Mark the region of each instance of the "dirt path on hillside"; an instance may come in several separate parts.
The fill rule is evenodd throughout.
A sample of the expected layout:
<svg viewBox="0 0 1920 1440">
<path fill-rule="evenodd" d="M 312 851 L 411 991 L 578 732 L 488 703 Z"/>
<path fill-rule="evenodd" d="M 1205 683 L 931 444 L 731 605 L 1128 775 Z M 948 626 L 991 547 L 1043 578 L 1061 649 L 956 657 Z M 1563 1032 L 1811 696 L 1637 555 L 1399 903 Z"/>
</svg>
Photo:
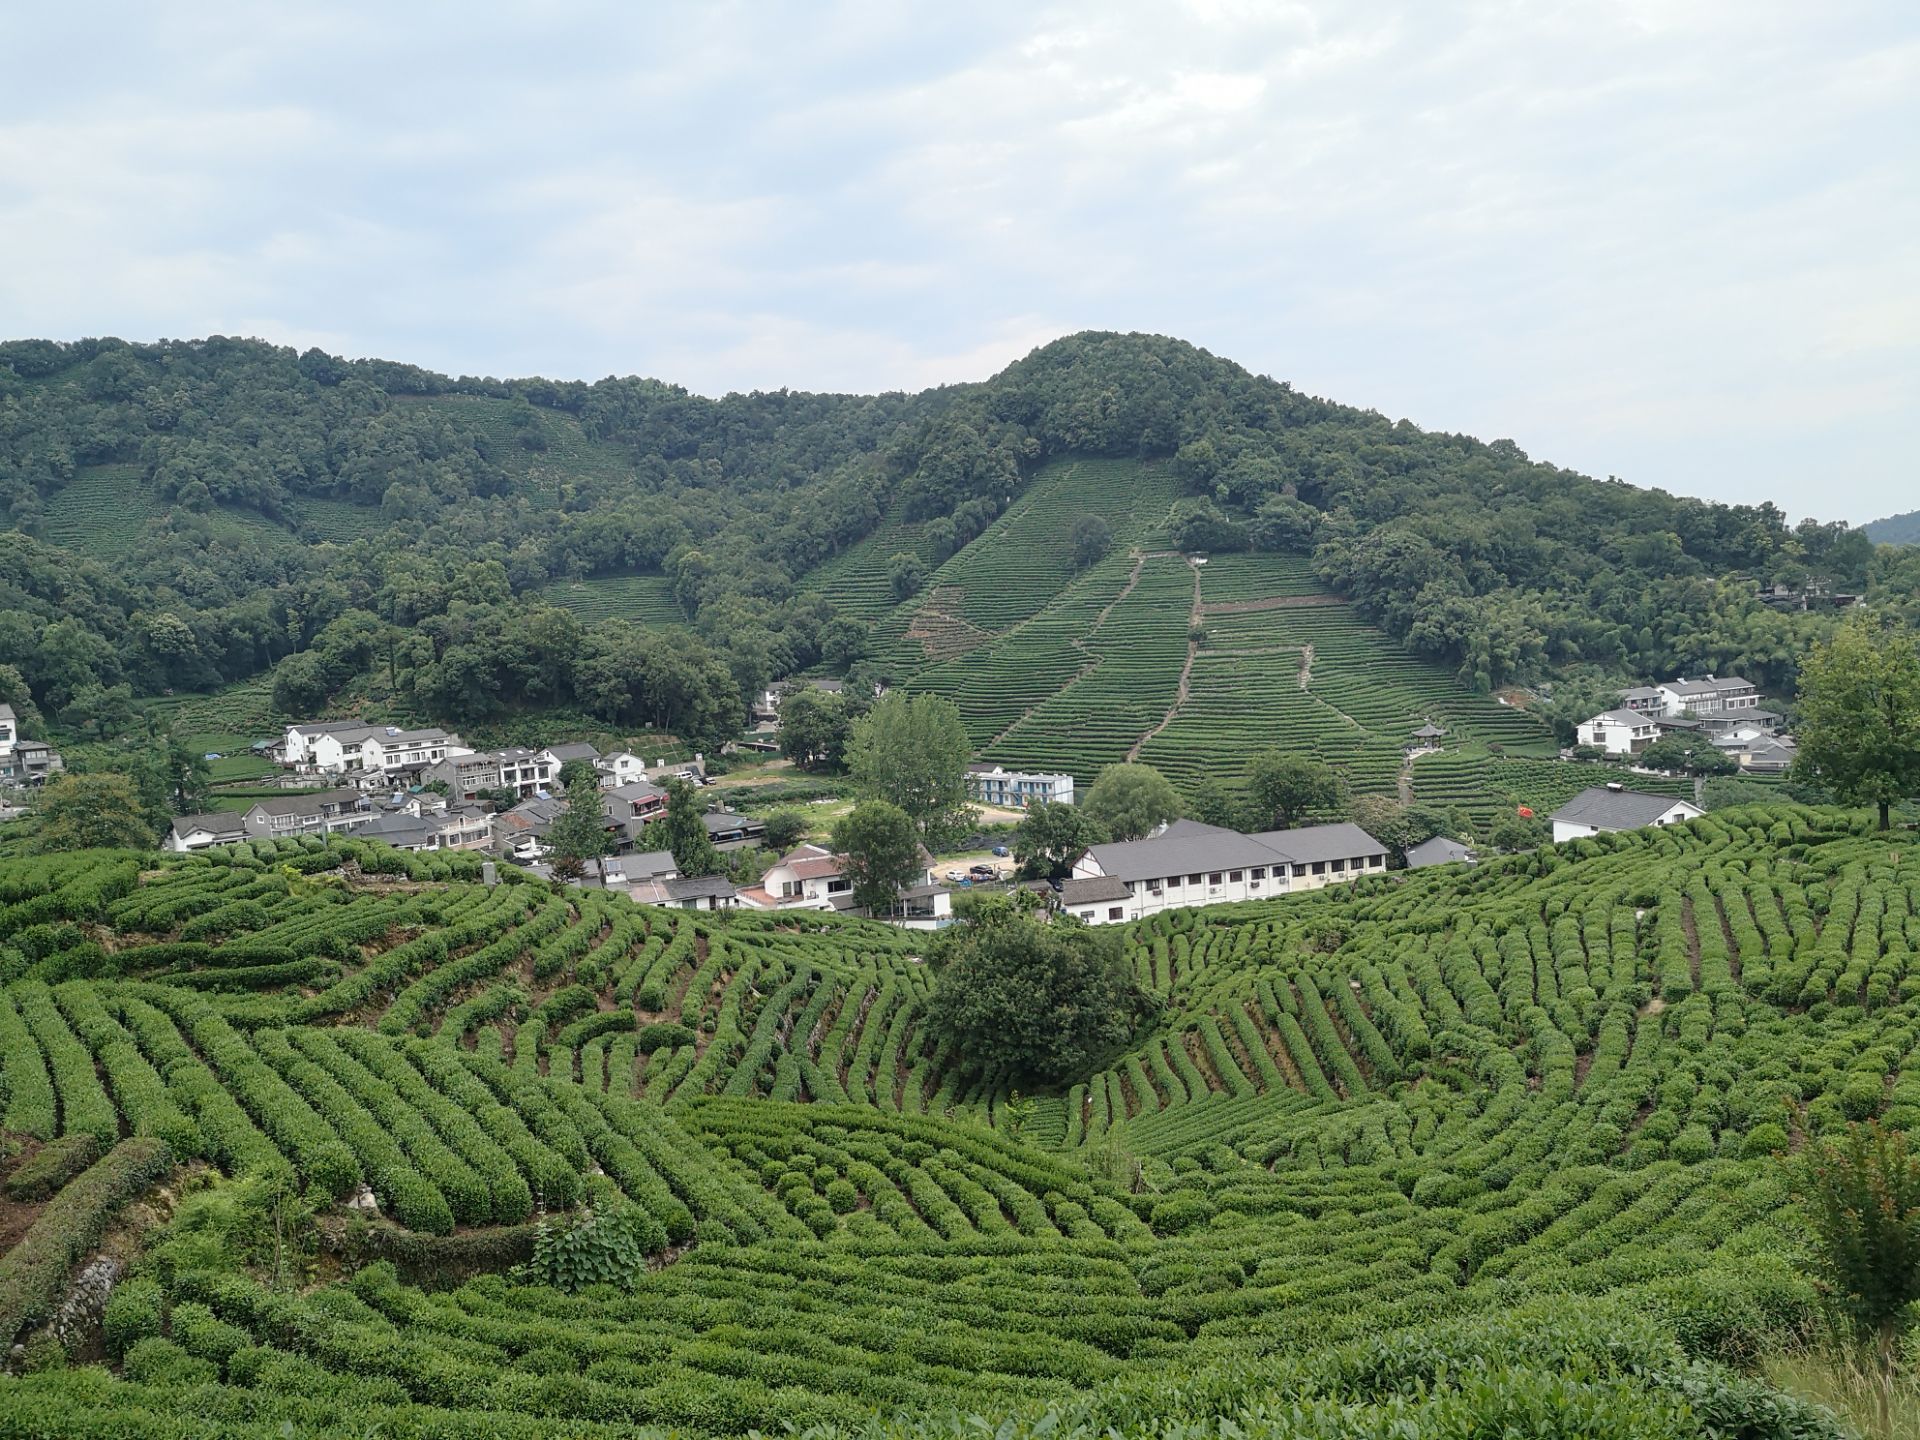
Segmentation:
<svg viewBox="0 0 1920 1440">
<path fill-rule="evenodd" d="M 1163 731 L 1170 725 L 1190 696 L 1192 670 L 1200 648 L 1199 631 L 1203 610 L 1201 595 L 1201 572 L 1196 567 L 1193 572 L 1194 591 L 1189 616 L 1189 632 L 1186 657 L 1178 679 L 1175 699 L 1158 723 L 1134 742 L 1125 759 L 1130 763 L 1137 761 L 1146 743 Z"/>
<path fill-rule="evenodd" d="M 1209 615 L 1247 613 L 1283 609 L 1324 607 L 1345 604 L 1340 596 L 1329 594 L 1315 594 L 1302 596 L 1278 596 L 1239 601 L 1216 602 L 1203 606 L 1204 612 Z"/>
<path fill-rule="evenodd" d="M 1087 657 L 1086 662 L 1059 690 L 1030 706 L 980 748 L 982 753 L 1008 736 L 1013 730 L 1026 721 L 1039 706 L 1091 674 L 1100 662 L 1100 657 L 1088 652 L 1086 643 L 1102 628 L 1113 611 L 1138 586 L 1146 561 L 1161 552 L 1147 552 L 1133 551 L 1133 567 L 1123 587 L 1099 613 L 1084 635 L 1072 639 L 1069 643 Z"/>
<path fill-rule="evenodd" d="M 1312 666 L 1314 658 L 1314 646 L 1310 641 L 1301 646 L 1301 655 L 1298 674 L 1299 689 L 1304 692 L 1309 690 L 1312 676 Z"/>
<path fill-rule="evenodd" d="M 1403 758 L 1397 779 L 1397 792 L 1400 805 L 1407 806 L 1413 804 L 1413 783 L 1412 779 L 1413 757 L 1408 755 Z"/>
</svg>

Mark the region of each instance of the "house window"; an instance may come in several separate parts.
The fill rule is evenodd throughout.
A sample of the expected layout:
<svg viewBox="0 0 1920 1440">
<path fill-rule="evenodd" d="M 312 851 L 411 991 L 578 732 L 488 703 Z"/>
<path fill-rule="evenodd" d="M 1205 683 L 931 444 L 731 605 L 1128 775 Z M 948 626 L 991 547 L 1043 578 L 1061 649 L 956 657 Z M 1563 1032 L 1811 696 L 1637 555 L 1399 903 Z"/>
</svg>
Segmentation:
<svg viewBox="0 0 1920 1440">
<path fill-rule="evenodd" d="M 1191 885 L 1197 885 L 1201 883 L 1202 877 L 1200 874 L 1191 874 L 1187 876 L 1187 883 Z"/>
<path fill-rule="evenodd" d="M 851 882 L 843 878 L 835 877 L 828 880 L 827 893 L 832 894 L 844 893 L 851 890 Z"/>
<path fill-rule="evenodd" d="M 1084 910 L 1079 913 L 1079 918 L 1083 921 L 1091 922 L 1094 918 L 1094 911 L 1090 910 Z"/>
<path fill-rule="evenodd" d="M 1123 908 L 1119 906 L 1114 906 L 1108 908 L 1107 917 L 1109 921 L 1119 921 L 1123 919 Z"/>
<path fill-rule="evenodd" d="M 1331 862 L 1331 869 L 1333 873 L 1343 873 L 1346 868 L 1346 863 L 1344 859 L 1336 859 Z"/>
<path fill-rule="evenodd" d="M 1380 855 L 1374 855 L 1367 858 L 1367 862 L 1368 868 L 1382 868 L 1384 861 L 1384 857 Z"/>
<path fill-rule="evenodd" d="M 1219 872 L 1211 872 L 1208 877 L 1208 884 L 1211 886 L 1219 886 L 1222 882 L 1222 874 Z"/>
<path fill-rule="evenodd" d="M 783 898 L 791 898 L 798 897 L 802 892 L 801 884 L 796 881 L 784 881 L 781 887 L 781 894 Z"/>
<path fill-rule="evenodd" d="M 1316 875 L 1324 875 L 1326 872 L 1326 862 L 1312 862 L 1312 874 Z"/>
<path fill-rule="evenodd" d="M 1250 880 L 1254 882 L 1259 882 L 1265 878 L 1265 867 L 1254 867 L 1250 872 Z"/>
<path fill-rule="evenodd" d="M 1243 872 L 1237 870 L 1229 873 L 1228 879 L 1234 883 L 1238 883 L 1242 881 L 1243 877 Z"/>
</svg>

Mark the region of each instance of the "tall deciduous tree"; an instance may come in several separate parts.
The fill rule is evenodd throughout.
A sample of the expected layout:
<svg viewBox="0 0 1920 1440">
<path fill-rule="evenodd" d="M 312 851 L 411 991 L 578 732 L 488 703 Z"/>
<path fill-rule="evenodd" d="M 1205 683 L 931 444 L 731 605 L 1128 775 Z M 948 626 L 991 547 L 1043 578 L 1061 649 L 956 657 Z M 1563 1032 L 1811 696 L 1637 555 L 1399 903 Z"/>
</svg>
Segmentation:
<svg viewBox="0 0 1920 1440">
<path fill-rule="evenodd" d="M 925 874 L 918 832 L 911 818 L 897 806 L 871 799 L 858 805 L 836 824 L 832 837 L 833 850 L 843 854 L 855 901 L 873 915 L 884 916 L 894 908 L 900 891 L 912 885 Z"/>
<path fill-rule="evenodd" d="M 1250 800 L 1261 819 L 1281 828 L 1290 828 L 1308 811 L 1331 809 L 1339 800 L 1339 783 L 1331 769 L 1322 762 L 1306 757 L 1269 749 L 1255 757 L 1249 773 Z"/>
<path fill-rule="evenodd" d="M 725 868 L 724 858 L 714 845 L 702 819 L 702 810 L 693 788 L 683 781 L 674 779 L 666 781 L 669 803 L 666 815 L 646 828 L 644 839 L 649 848 L 664 849 L 672 853 L 677 870 L 684 876 L 714 875 Z"/>
<path fill-rule="evenodd" d="M 553 855 L 555 873 L 566 878 L 577 878 L 591 861 L 599 860 L 613 850 L 612 838 L 607 831 L 603 797 L 595 776 L 576 777 L 567 789 L 567 808 L 552 824 L 545 839 Z"/>
<path fill-rule="evenodd" d="M 1182 812 L 1179 796 L 1169 781 L 1151 766 L 1138 763 L 1118 763 L 1103 769 L 1081 805 L 1088 817 L 1107 831 L 1116 842 L 1142 838 L 1160 824 L 1178 818 Z"/>
<path fill-rule="evenodd" d="M 783 754 L 800 768 L 812 771 L 837 771 L 843 768 L 853 723 L 851 712 L 845 697 L 807 686 L 790 694 L 780 703 L 780 742 Z"/>
<path fill-rule="evenodd" d="M 764 818 L 764 844 L 769 851 L 775 854 L 782 854 L 796 845 L 809 828 L 807 818 L 800 810 L 790 807 L 783 807 L 768 812 Z"/>
<path fill-rule="evenodd" d="M 853 725 L 847 749 L 848 767 L 857 785 L 872 798 L 883 800 L 907 813 L 925 838 L 955 824 L 966 808 L 965 772 L 972 750 L 956 706 L 942 697 L 927 695 L 909 697 L 897 691 L 888 694 Z"/>
<path fill-rule="evenodd" d="M 50 853 L 95 848 L 149 848 L 155 844 L 155 833 L 142 817 L 141 799 L 128 777 L 110 772 L 64 776 L 46 784 L 35 806 L 36 822 L 35 845 L 40 851 Z"/>
<path fill-rule="evenodd" d="M 1083 809 L 1072 804 L 1041 802 L 1030 807 L 1019 823 L 1012 849 L 1024 875 L 1030 878 L 1066 878 L 1075 860 L 1089 846 L 1105 842 L 1109 838 L 1105 827 Z"/>
<path fill-rule="evenodd" d="M 1827 642 L 1816 645 L 1801 664 L 1795 771 L 1798 777 L 1819 782 L 1850 803 L 1876 805 L 1881 830 L 1889 829 L 1891 805 L 1920 792 L 1920 653 L 1911 634 L 1885 627 L 1865 613 L 1855 613 Z"/>
</svg>

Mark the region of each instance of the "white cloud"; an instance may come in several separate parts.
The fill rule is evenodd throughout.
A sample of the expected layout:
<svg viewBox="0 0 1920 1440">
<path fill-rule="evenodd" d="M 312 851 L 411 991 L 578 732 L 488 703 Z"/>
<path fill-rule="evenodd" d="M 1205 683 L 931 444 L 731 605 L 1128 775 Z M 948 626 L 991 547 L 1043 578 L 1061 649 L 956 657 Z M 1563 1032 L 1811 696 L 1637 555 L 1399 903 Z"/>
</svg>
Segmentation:
<svg viewBox="0 0 1920 1440">
<path fill-rule="evenodd" d="M 579 0 L 534 11 L 409 12 L 388 7 L 19 9 L 0 19 L 0 49 L 14 64 L 0 101 L 0 303 L 13 334 L 248 332 L 474 373 L 655 373 L 709 392 L 756 386 L 880 389 L 982 377 L 1049 337 L 1077 326 L 1162 329 L 1323 394 L 1446 429 L 1515 436 L 1533 455 L 1650 484 L 1863 518 L 1913 504 L 1910 456 L 1920 443 L 1920 187 L 1907 137 L 1920 131 L 1920 16 L 1861 0 L 1810 7 L 1784 0 L 1570 0 L 1566 3 L 1204 0 L 926 8 L 857 0 L 801 9 L 625 7 Z"/>
</svg>

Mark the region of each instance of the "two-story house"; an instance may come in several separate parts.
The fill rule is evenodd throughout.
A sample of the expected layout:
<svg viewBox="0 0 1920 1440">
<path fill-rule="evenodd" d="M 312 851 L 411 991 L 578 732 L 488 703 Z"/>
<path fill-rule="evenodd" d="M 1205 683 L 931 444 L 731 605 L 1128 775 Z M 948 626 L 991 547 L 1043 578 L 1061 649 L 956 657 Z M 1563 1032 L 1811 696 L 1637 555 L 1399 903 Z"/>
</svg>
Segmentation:
<svg viewBox="0 0 1920 1440">
<path fill-rule="evenodd" d="M 1666 702 L 1666 712 L 1670 717 L 1688 713 L 1701 717 L 1732 715 L 1759 709 L 1758 689 L 1750 682 L 1739 677 L 1718 677 L 1709 675 L 1702 679 L 1689 680 L 1683 677 L 1658 686 Z"/>
<path fill-rule="evenodd" d="M 997 764 L 975 763 L 968 765 L 965 780 L 970 797 L 981 804 L 1006 808 L 1025 808 L 1038 803 L 1074 803 L 1074 780 L 1071 774 L 1011 771 Z"/>
<path fill-rule="evenodd" d="M 1612 755 L 1637 755 L 1658 739 L 1660 731 L 1654 717 L 1647 713 L 1620 708 L 1601 713 L 1576 726 L 1576 738 L 1579 745 L 1599 748 Z"/>
<path fill-rule="evenodd" d="M 26 739 L 20 735 L 16 713 L 9 704 L 0 703 L 0 787 L 37 787 L 64 770 L 64 760 L 60 753 L 44 742 Z"/>
</svg>

